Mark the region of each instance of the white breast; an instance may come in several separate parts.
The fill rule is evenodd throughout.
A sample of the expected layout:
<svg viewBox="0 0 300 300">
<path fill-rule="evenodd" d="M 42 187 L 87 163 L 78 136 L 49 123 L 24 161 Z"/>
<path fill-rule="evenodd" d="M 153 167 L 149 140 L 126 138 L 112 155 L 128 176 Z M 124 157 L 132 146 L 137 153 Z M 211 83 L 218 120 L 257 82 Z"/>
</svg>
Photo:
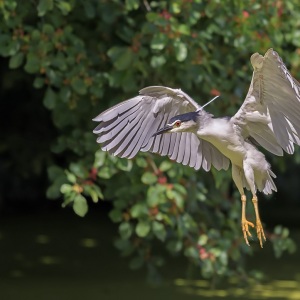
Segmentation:
<svg viewBox="0 0 300 300">
<path fill-rule="evenodd" d="M 213 119 L 196 133 L 201 138 L 209 142 L 215 146 L 220 152 L 231 160 L 233 164 L 237 165 L 242 167 L 243 160 L 245 156 L 246 152 L 245 148 L 243 147 L 244 141 L 240 139 L 239 134 L 238 136 L 231 124 L 225 119 Z"/>
</svg>

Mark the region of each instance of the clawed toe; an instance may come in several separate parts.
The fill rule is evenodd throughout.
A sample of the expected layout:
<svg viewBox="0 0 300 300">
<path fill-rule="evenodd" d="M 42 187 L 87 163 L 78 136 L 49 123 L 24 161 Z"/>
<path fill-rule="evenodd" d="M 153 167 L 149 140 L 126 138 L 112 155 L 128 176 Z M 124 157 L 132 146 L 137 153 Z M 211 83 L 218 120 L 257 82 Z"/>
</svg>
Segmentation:
<svg viewBox="0 0 300 300">
<path fill-rule="evenodd" d="M 247 245 L 250 246 L 248 239 L 248 235 L 249 237 L 253 237 L 252 236 L 249 230 L 249 226 L 252 227 L 254 227 L 254 224 L 253 223 L 246 220 L 242 220 L 242 229 L 244 238 Z"/>
<path fill-rule="evenodd" d="M 260 221 L 257 221 L 256 226 L 258 240 L 259 240 L 261 248 L 263 248 L 263 240 L 266 241 L 266 239 L 262 225 Z"/>
</svg>

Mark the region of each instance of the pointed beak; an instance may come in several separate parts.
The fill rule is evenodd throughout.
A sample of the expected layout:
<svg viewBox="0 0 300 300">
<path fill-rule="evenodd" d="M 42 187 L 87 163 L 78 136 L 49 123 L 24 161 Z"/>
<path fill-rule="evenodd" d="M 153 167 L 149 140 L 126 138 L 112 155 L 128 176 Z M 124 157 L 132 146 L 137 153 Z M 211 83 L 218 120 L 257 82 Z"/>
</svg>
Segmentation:
<svg viewBox="0 0 300 300">
<path fill-rule="evenodd" d="M 165 127 L 160 129 L 155 133 L 151 136 L 153 137 L 159 135 L 160 135 L 169 131 L 173 128 L 173 126 L 167 125 Z"/>
</svg>

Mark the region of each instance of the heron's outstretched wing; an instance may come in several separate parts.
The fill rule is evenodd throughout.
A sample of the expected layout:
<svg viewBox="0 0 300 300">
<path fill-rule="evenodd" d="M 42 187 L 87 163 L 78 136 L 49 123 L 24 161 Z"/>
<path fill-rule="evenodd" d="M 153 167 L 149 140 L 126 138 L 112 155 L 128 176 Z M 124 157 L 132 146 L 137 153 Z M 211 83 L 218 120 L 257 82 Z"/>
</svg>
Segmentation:
<svg viewBox="0 0 300 300">
<path fill-rule="evenodd" d="M 172 89 L 167 87 L 155 86 L 145 88 L 140 91 L 140 95 L 126 101 L 120 103 L 100 114 L 93 120 L 101 123 L 92 131 L 99 135 L 97 142 L 101 144 L 102 149 L 120 157 L 132 158 L 136 155 L 138 151 L 149 151 L 164 156 L 166 155 L 180 163 L 198 169 L 202 166 L 207 172 L 213 164 L 218 169 L 227 169 L 229 165 L 228 159 L 223 155 L 212 145 L 204 140 L 200 140 L 195 134 L 188 132 L 174 133 L 170 133 L 154 136 L 153 135 L 157 130 L 165 126 L 172 117 L 189 112 L 193 112 L 200 108 L 198 104 L 180 89 Z"/>
<path fill-rule="evenodd" d="M 254 69 L 251 85 L 245 100 L 238 112 L 230 120 L 235 124 L 245 138 L 250 136 L 266 149 L 276 155 L 283 155 L 282 149 L 291 155 L 294 151 L 294 144 L 300 145 L 300 85 L 290 74 L 279 55 L 273 49 L 269 49 L 264 56 L 256 53 L 251 56 L 251 63 Z"/>
</svg>

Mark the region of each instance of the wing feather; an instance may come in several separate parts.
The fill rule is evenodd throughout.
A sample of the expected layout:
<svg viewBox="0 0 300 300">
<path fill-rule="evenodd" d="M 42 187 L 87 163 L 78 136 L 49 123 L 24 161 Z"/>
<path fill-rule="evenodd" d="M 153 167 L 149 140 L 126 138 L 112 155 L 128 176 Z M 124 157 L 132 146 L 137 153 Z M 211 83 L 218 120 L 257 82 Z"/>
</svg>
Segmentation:
<svg viewBox="0 0 300 300">
<path fill-rule="evenodd" d="M 229 160 L 218 151 L 214 146 L 207 142 L 198 138 L 194 133 L 188 132 L 165 134 L 152 136 L 158 129 L 165 127 L 169 120 L 174 116 L 198 110 L 200 107 L 196 102 L 181 90 L 158 86 L 144 88 L 140 91 L 140 95 L 126 101 L 120 103 L 100 114 L 94 120 L 101 123 L 94 129 L 94 133 L 98 134 L 97 142 L 101 144 L 102 149 L 120 157 L 132 158 L 136 155 L 138 151 L 148 151 L 168 156 L 173 160 L 196 169 L 203 167 L 207 172 L 213 164 L 217 169 L 228 167 Z"/>
<path fill-rule="evenodd" d="M 198 149 L 200 143 L 199 140 L 196 135 L 192 134 L 191 135 L 191 150 L 189 166 L 194 168 L 196 164 L 197 155 Z"/>
<path fill-rule="evenodd" d="M 186 138 L 187 134 L 185 133 L 186 134 L 181 134 L 180 144 L 178 154 L 178 156 L 176 160 L 177 162 L 182 163 L 184 156 L 186 148 Z"/>
<path fill-rule="evenodd" d="M 174 138 L 176 139 L 175 142 L 174 147 L 172 151 L 172 154 L 169 156 L 171 160 L 175 160 L 177 159 L 179 147 L 182 133 L 180 132 L 178 133 L 174 133 L 176 137 Z"/>
<path fill-rule="evenodd" d="M 184 165 L 188 165 L 189 161 L 190 161 L 191 149 L 192 148 L 191 135 L 193 133 L 187 133 L 186 136 L 185 148 L 184 157 L 182 163 Z"/>
<path fill-rule="evenodd" d="M 291 75 L 280 57 L 273 49 L 269 49 L 264 56 L 260 55 L 256 53 L 251 56 L 251 62 L 254 70 L 250 87 L 244 103 L 235 115 L 230 120 L 239 127 L 244 138 L 251 136 L 262 146 L 267 150 L 277 155 L 283 155 L 282 149 L 291 155 L 294 151 L 294 144 L 300 145 L 300 85 Z"/>
</svg>

